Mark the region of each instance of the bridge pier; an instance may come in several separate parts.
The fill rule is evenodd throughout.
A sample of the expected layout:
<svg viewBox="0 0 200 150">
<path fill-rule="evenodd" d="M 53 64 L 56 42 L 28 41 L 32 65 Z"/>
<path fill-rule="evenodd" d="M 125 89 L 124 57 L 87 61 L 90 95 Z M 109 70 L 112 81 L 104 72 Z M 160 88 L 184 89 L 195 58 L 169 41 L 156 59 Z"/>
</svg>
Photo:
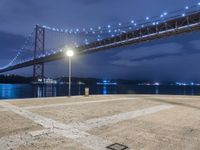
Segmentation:
<svg viewBox="0 0 200 150">
<path fill-rule="evenodd" d="M 39 63 L 36 61 L 37 59 L 40 55 L 44 55 L 45 53 L 45 28 L 41 27 L 37 25 L 36 24 L 35 33 L 35 38 L 34 53 L 34 57 L 33 74 L 33 80 L 39 82 L 44 82 L 44 63 Z"/>
</svg>

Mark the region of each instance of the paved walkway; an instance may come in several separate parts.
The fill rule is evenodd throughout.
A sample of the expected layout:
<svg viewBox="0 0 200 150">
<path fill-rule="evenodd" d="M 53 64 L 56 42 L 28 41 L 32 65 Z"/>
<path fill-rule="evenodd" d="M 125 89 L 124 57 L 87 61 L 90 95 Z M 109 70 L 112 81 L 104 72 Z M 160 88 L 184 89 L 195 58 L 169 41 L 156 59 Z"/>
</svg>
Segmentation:
<svg viewBox="0 0 200 150">
<path fill-rule="evenodd" d="M 148 149 L 152 150 L 161 149 L 199 149 L 200 145 L 200 97 L 180 96 L 137 95 L 109 95 L 107 96 L 93 96 L 85 97 L 77 96 L 69 98 L 67 97 L 45 98 L 20 100 L 0 101 L 0 149 L 4 150 L 11 149 L 18 150 L 51 149 L 61 150 L 59 149 L 82 150 L 109 150 L 109 146 L 117 150 L 126 149 Z"/>
</svg>

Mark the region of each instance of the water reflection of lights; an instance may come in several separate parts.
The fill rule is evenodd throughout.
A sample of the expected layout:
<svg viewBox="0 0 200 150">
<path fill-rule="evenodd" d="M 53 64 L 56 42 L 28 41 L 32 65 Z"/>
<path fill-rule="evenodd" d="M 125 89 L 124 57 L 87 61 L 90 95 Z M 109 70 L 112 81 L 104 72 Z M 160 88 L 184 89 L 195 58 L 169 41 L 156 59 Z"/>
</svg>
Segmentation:
<svg viewBox="0 0 200 150">
<path fill-rule="evenodd" d="M 15 96 L 13 95 L 14 93 L 10 91 L 15 91 L 13 89 L 13 85 L 11 84 L 2 84 L 1 87 L 2 87 L 1 90 L 1 94 L 3 98 L 11 97 Z"/>
<path fill-rule="evenodd" d="M 108 93 L 107 86 L 115 86 L 118 84 L 115 82 L 111 82 L 108 80 L 103 80 L 102 82 L 98 82 L 95 84 L 99 85 L 103 85 L 103 95 L 107 95 Z"/>
<path fill-rule="evenodd" d="M 107 93 L 107 88 L 105 84 L 103 87 L 103 94 L 106 95 Z"/>
<path fill-rule="evenodd" d="M 36 97 L 44 97 L 57 96 L 57 87 L 53 85 L 49 84 L 45 84 L 47 85 L 40 85 L 36 86 L 37 92 L 35 96 Z"/>
</svg>

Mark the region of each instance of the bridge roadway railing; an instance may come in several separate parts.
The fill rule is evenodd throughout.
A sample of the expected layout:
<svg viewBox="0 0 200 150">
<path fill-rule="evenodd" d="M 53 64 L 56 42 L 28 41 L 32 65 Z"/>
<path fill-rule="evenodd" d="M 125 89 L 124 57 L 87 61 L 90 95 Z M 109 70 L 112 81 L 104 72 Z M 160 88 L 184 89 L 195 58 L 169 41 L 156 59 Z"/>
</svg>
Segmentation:
<svg viewBox="0 0 200 150">
<path fill-rule="evenodd" d="M 97 41 L 90 44 L 80 46 L 80 47 L 76 48 L 77 53 L 82 54 L 90 53 L 109 49 L 128 45 L 133 45 L 158 39 L 181 34 L 186 33 L 192 32 L 200 30 L 200 13 L 199 11 L 197 12 L 193 12 L 184 16 L 178 16 L 170 19 L 166 21 L 161 22 L 158 24 L 153 24 L 125 33 L 123 33 L 117 36 L 110 38 L 106 38 L 100 41 Z M 21 68 L 30 66 L 34 64 L 34 63 L 38 64 L 52 61 L 64 58 L 65 57 L 64 52 L 59 52 L 54 54 L 47 56 L 39 58 L 11 66 L 8 67 L 0 70 L 0 74 L 1 73 Z"/>
<path fill-rule="evenodd" d="M 180 16 L 158 24 L 146 26 L 133 31 L 122 34 L 121 35 L 95 42 L 88 45 L 84 45 L 80 47 L 82 53 L 88 52 L 92 52 L 104 49 L 106 49 L 118 47 L 133 44 L 137 44 L 157 39 L 176 35 L 185 33 L 190 32 L 196 31 L 200 29 L 200 12 L 194 12 L 186 16 Z"/>
</svg>

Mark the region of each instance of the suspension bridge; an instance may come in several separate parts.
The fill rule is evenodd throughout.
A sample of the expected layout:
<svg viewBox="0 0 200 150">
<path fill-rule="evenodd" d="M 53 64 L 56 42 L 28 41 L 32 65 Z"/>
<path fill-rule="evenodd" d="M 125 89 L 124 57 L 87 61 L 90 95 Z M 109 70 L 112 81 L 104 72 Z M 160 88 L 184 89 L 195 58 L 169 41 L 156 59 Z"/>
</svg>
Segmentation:
<svg viewBox="0 0 200 150">
<path fill-rule="evenodd" d="M 14 58 L 5 66 L 0 69 L 0 73 L 2 73 L 22 68 L 24 67 L 33 66 L 33 75 L 34 79 L 44 79 L 44 64 L 48 62 L 57 60 L 61 59 L 65 57 L 65 50 L 68 48 L 72 48 L 78 54 L 84 54 L 96 52 L 118 47 L 130 45 L 133 45 L 158 39 L 168 37 L 200 30 L 200 2 L 197 5 L 189 7 L 187 6 L 183 9 L 178 10 L 173 12 L 165 12 L 160 15 L 152 17 L 147 17 L 138 21 L 132 20 L 126 23 L 120 23 L 112 25 L 103 26 L 99 26 L 95 28 L 71 29 L 59 29 L 50 27 L 43 25 L 36 25 L 36 26 L 31 33 L 27 38 L 24 45 L 19 50 Z"/>
</svg>

